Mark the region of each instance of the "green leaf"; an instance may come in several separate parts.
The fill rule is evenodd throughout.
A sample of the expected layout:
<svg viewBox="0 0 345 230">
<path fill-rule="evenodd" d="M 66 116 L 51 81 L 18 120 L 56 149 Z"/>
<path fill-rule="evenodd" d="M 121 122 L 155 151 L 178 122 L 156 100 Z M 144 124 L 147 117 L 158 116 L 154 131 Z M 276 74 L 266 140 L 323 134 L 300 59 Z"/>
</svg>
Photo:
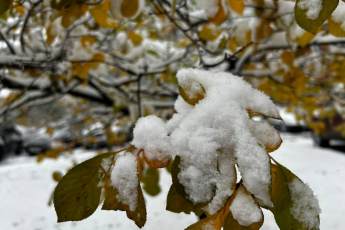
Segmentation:
<svg viewBox="0 0 345 230">
<path fill-rule="evenodd" d="M 58 222 L 82 220 L 90 216 L 97 208 L 100 202 L 101 188 L 99 184 L 101 178 L 100 165 L 104 158 L 114 155 L 114 152 L 109 154 L 103 154 L 90 159 L 72 168 L 60 181 L 54 191 L 54 205 L 58 218 Z"/>
<path fill-rule="evenodd" d="M 0 0 L 0 15 L 4 14 L 10 7 L 12 3 L 13 0 Z"/>
<path fill-rule="evenodd" d="M 274 206 L 271 210 L 273 213 L 277 224 L 281 230 L 312 230 L 299 220 L 294 217 L 291 212 L 293 203 L 293 198 L 291 192 L 289 188 L 289 183 L 294 180 L 298 180 L 303 183 L 300 179 L 285 167 L 276 162 L 276 164 L 271 164 L 272 184 L 272 190 L 271 195 Z M 308 212 L 310 210 L 306 209 L 304 211 Z M 318 227 L 312 229 L 319 229 Z"/>
<path fill-rule="evenodd" d="M 148 168 L 144 170 L 141 180 L 144 186 L 143 187 L 144 191 L 148 194 L 152 196 L 154 196 L 158 195 L 161 191 L 161 189 L 159 183 L 159 173 L 158 169 L 150 168 Z"/>
<path fill-rule="evenodd" d="M 142 191 L 140 185 L 138 185 L 137 194 L 137 206 L 135 210 L 131 211 L 128 205 L 124 204 L 117 200 L 117 194 L 118 194 L 117 190 L 113 187 L 108 184 L 110 183 L 107 183 L 105 191 L 105 199 L 102 208 L 104 210 L 112 210 L 116 211 L 117 210 L 126 211 L 127 217 L 131 219 L 135 222 L 138 227 L 143 227 L 146 222 L 146 215 L 147 217 L 145 202 Z"/>
<path fill-rule="evenodd" d="M 304 9 L 300 8 L 300 2 L 305 0 L 297 0 L 295 6 L 295 17 L 297 22 L 299 26 L 308 31 L 315 34 L 322 25 L 330 16 L 337 6 L 338 4 L 338 0 L 321 0 L 322 2 L 322 8 L 317 18 L 316 19 L 312 19 L 308 17 L 307 13 L 308 11 Z"/>
</svg>

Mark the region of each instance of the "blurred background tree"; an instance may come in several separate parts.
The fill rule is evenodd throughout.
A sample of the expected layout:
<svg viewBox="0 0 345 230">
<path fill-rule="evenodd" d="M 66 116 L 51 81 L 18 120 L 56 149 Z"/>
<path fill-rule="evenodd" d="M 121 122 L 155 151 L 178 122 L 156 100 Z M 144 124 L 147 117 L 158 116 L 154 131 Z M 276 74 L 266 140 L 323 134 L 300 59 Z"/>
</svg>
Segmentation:
<svg viewBox="0 0 345 230">
<path fill-rule="evenodd" d="M 61 153 L 81 146 L 91 148 L 114 148 L 131 140 L 131 130 L 138 117 L 153 113 L 168 118 L 173 112 L 173 103 L 178 94 L 175 73 L 180 67 L 197 67 L 205 69 L 227 71 L 243 77 L 256 87 L 268 94 L 279 104 L 287 109 L 314 131 L 319 144 L 327 144 L 327 135 L 345 133 L 345 126 L 343 121 L 344 97 L 344 78 L 343 73 L 345 34 L 344 16 L 345 2 L 336 0 L 322 1 L 317 13 L 304 5 L 304 1 L 254 0 L 126 0 L 0 0 L 0 69 L 1 99 L 0 116 L 3 126 L 12 126 L 20 130 L 11 132 L 23 136 L 21 144 L 31 154 L 41 153 L 40 158 L 57 156 Z"/>
</svg>

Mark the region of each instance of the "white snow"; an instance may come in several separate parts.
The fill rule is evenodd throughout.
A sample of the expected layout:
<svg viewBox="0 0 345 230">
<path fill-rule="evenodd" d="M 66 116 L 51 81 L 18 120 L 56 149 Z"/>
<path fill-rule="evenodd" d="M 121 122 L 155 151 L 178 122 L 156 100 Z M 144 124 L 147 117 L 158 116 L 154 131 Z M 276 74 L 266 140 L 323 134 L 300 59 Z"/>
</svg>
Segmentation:
<svg viewBox="0 0 345 230">
<path fill-rule="evenodd" d="M 220 153 L 218 158 L 219 176 L 218 174 L 216 185 L 217 189 L 214 196 L 211 201 L 206 208 L 206 211 L 210 213 L 215 213 L 219 208 L 223 206 L 227 199 L 227 198 L 231 196 L 234 190 L 235 186 L 231 186 L 231 185 L 235 185 L 236 181 L 236 170 L 234 166 L 234 159 L 228 157 L 226 153 Z"/>
<path fill-rule="evenodd" d="M 271 126 L 268 122 L 264 121 L 250 121 L 249 126 L 250 129 L 252 133 L 261 145 L 262 146 L 275 146 L 276 144 L 281 142 L 281 139 L 279 134 L 277 130 Z"/>
<path fill-rule="evenodd" d="M 289 34 L 292 40 L 296 40 L 301 37 L 307 32 L 302 28 L 295 22 L 294 22 L 292 26 L 289 27 Z"/>
<path fill-rule="evenodd" d="M 130 210 L 132 211 L 136 210 L 137 202 L 138 193 L 137 195 L 138 182 L 137 163 L 136 157 L 134 154 L 127 152 L 122 152 L 117 155 L 116 159 L 115 164 L 111 172 L 111 180 L 112 186 L 116 189 L 118 193 L 118 197 L 119 201 L 129 206 Z"/>
<path fill-rule="evenodd" d="M 320 209 L 318 202 L 309 186 L 300 181 L 300 180 L 296 178 L 289 183 L 289 190 L 291 194 L 292 200 L 292 215 L 297 219 L 306 225 L 308 229 L 313 229 L 317 228 L 319 223 L 318 216 L 321 210 Z"/>
<path fill-rule="evenodd" d="M 332 14 L 332 18 L 335 22 L 340 23 L 342 29 L 345 30 L 345 3 L 343 1 L 339 1 L 339 3 L 337 7 L 333 13 Z"/>
<path fill-rule="evenodd" d="M 196 1 L 192 0 L 188 0 L 187 3 L 189 8 L 191 12 L 191 16 L 199 18 L 204 18 L 204 15 L 208 18 L 215 16 L 218 11 L 219 8 L 218 3 L 220 1 L 216 0 L 200 0 Z"/>
<path fill-rule="evenodd" d="M 230 206 L 230 210 L 234 219 L 236 219 L 240 225 L 244 226 L 248 226 L 254 223 L 260 222 L 260 221 L 263 217 L 262 211 L 261 210 L 258 205 L 250 194 L 249 194 L 242 186 L 237 189 L 236 195 Z"/>
<path fill-rule="evenodd" d="M 298 5 L 298 7 L 304 10 L 306 10 L 306 14 L 308 18 L 314 20 L 318 18 L 322 9 L 322 0 L 301 0 L 297 3 Z"/>
<path fill-rule="evenodd" d="M 159 118 L 155 116 L 151 115 L 138 120 L 135 128 L 133 132 L 133 137 L 132 144 L 137 147 L 145 150 L 145 155 L 148 159 L 155 160 L 161 160 L 169 156 L 169 152 L 171 148 L 168 139 L 168 133 L 165 122 Z"/>
<path fill-rule="evenodd" d="M 219 72 L 212 72 L 194 69 L 182 69 L 177 74 L 178 83 L 190 96 L 197 95 L 204 95 L 203 99 L 198 102 L 194 107 L 186 105 L 180 97 L 177 101 L 175 107 L 177 112 L 167 124 L 167 130 L 163 121 L 158 118 L 151 116 L 140 119 L 134 130 L 134 139 L 132 143 L 138 148 L 142 148 L 147 152 L 157 152 L 162 149 L 161 145 L 168 146 L 172 158 L 176 155 L 181 157 L 181 170 L 178 176 L 180 182 L 184 187 L 191 201 L 195 203 L 205 203 L 215 196 L 212 203 L 208 208 L 209 213 L 213 213 L 223 206 L 226 199 L 233 193 L 230 189 L 235 180 L 235 175 L 231 170 L 237 162 L 245 187 L 262 203 L 270 207 L 269 187 L 270 181 L 269 158 L 264 148 L 257 142 L 270 143 L 275 137 L 270 129 L 263 125 L 253 125 L 246 110 L 251 110 L 270 117 L 280 117 L 272 101 L 267 96 L 256 90 L 240 78 L 229 73 Z M 230 164 L 230 168 L 224 168 L 226 173 L 233 177 L 226 180 L 223 173 L 217 166 L 220 158 Z M 255 137 L 260 133 L 268 134 L 259 139 Z"/>
<path fill-rule="evenodd" d="M 0 217 L 0 229 L 13 230 L 29 230 L 33 229 L 56 230 L 91 230 L 100 229 L 134 230 L 138 229 L 132 221 L 127 218 L 125 212 L 117 212 L 97 210 L 91 217 L 79 222 L 56 223 L 56 217 L 53 207 L 48 207 L 47 202 L 55 184 L 51 178 L 51 173 L 55 170 L 66 171 L 72 164 L 72 159 L 80 161 L 89 158 L 92 154 L 79 153 L 74 156 L 62 157 L 58 160 L 46 160 L 41 164 L 37 164 L 34 159 L 25 157 L 10 160 L 0 165 L 0 206 L 2 211 Z M 308 137 L 284 135 L 282 147 L 272 154 L 277 161 L 286 166 L 299 176 L 304 182 L 308 183 L 318 198 L 322 209 L 320 229 L 345 230 L 345 220 L 342 215 L 345 211 L 345 184 L 341 182 L 345 180 L 345 154 L 334 150 L 316 148 Z M 177 214 L 165 211 L 166 197 L 171 182 L 170 175 L 161 169 L 161 183 L 162 193 L 156 197 L 145 196 L 148 214 L 148 221 L 143 230 L 160 230 L 164 226 L 174 226 L 174 229 L 183 229 L 198 220 L 193 215 Z M 273 215 L 265 211 L 265 221 L 262 230 L 279 230 L 274 221 Z"/>
</svg>

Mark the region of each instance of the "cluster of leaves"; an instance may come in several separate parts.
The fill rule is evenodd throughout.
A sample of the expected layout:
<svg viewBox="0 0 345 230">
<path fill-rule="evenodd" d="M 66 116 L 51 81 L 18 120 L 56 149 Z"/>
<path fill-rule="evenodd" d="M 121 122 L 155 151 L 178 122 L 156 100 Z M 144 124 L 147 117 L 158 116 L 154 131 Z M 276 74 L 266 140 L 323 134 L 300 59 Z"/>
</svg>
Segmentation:
<svg viewBox="0 0 345 230">
<path fill-rule="evenodd" d="M 214 215 L 209 213 L 206 208 L 211 201 L 204 203 L 196 203 L 191 201 L 184 187 L 180 182 L 178 177 L 181 169 L 181 158 L 177 155 L 172 162 L 168 158 L 151 160 L 147 157 L 144 149 L 138 149 L 132 145 L 117 152 L 103 153 L 72 168 L 59 182 L 54 192 L 54 203 L 59 222 L 81 220 L 90 216 L 103 202 L 102 209 L 107 210 L 117 210 L 126 211 L 128 218 L 132 219 L 138 227 L 143 227 L 146 221 L 146 213 L 145 200 L 143 196 L 142 187 L 150 196 L 160 193 L 158 168 L 168 168 L 172 178 L 172 183 L 167 198 L 166 210 L 177 213 L 195 213 L 201 220 L 186 229 L 191 230 L 212 229 L 216 230 L 227 229 L 260 229 L 264 221 L 262 208 L 269 209 L 273 214 L 280 229 L 298 229 L 303 230 L 318 229 L 318 224 L 312 227 L 293 212 L 296 200 L 295 194 L 290 185 L 294 181 L 298 181 L 303 189 L 308 188 L 300 179 L 289 170 L 277 162 L 270 155 L 270 171 L 271 179 L 269 195 L 273 205 L 269 207 L 256 198 L 254 194 L 248 191 L 242 179 L 238 182 L 235 177 L 230 186 L 235 190 L 222 206 Z M 116 155 L 122 152 L 126 152 L 132 154 L 136 157 L 137 169 L 134 173 L 138 174 L 138 185 L 136 207 L 133 211 L 119 198 L 117 188 L 112 184 L 111 177 L 112 168 L 117 164 Z M 237 217 L 238 210 L 232 211 L 232 205 L 237 202 L 242 204 L 234 209 L 246 209 L 248 204 L 242 200 L 247 200 L 251 204 L 261 213 L 261 217 L 255 222 L 244 223 L 245 216 Z M 207 96 L 205 91 L 202 87 L 196 92 L 180 86 L 180 94 L 184 100 L 192 106 L 196 105 Z M 268 153 L 277 150 L 281 143 L 280 137 L 275 143 L 265 143 L 262 138 L 260 142 Z M 263 114 L 253 110 L 248 110 L 248 116 L 252 117 Z M 312 207 L 306 206 L 304 212 L 315 211 Z M 309 199 L 302 195 L 296 199 Z M 254 211 L 252 206 L 248 209 Z"/>
<path fill-rule="evenodd" d="M 61 175 L 54 175 L 60 181 L 54 192 L 54 203 L 59 222 L 83 220 L 93 214 L 100 204 L 103 203 L 102 210 L 117 210 L 126 211 L 128 218 L 132 219 L 138 227 L 144 226 L 146 219 L 146 211 L 145 202 L 140 184 L 138 188 L 137 208 L 132 212 L 127 205 L 120 202 L 117 198 L 117 190 L 111 185 L 109 169 L 102 168 L 102 162 L 107 159 L 112 161 L 112 165 L 117 163 L 114 160 L 117 153 L 124 151 L 130 151 L 137 156 L 139 180 L 143 183 L 143 188 L 148 194 L 153 195 L 157 194 L 160 189 L 158 184 L 159 180 L 159 175 L 156 168 L 148 167 L 148 162 L 132 147 L 116 152 L 101 154 L 82 163 L 74 167 L 61 179 Z M 249 226 L 242 226 L 238 222 L 231 214 L 230 207 L 238 192 L 240 192 L 249 199 L 253 199 L 252 195 L 244 188 L 241 181 L 236 184 L 236 188 L 233 194 L 228 200 L 223 208 L 213 215 L 207 215 L 202 208 L 206 204 L 195 204 L 189 201 L 183 187 L 178 181 L 179 165 L 180 160 L 178 156 L 169 167 L 170 167 L 173 182 L 168 194 L 166 210 L 178 213 L 189 213 L 193 212 L 201 218 L 200 221 L 186 228 L 192 230 L 202 229 L 206 226 L 213 227 L 209 229 L 213 229 L 258 229 L 263 225 L 263 214 L 259 223 L 254 223 Z M 272 177 L 271 196 L 274 207 L 269 209 L 274 215 L 280 229 L 310 229 L 303 223 L 302 223 L 291 214 L 292 202 L 293 197 L 291 195 L 288 184 L 295 179 L 300 180 L 299 178 L 286 168 L 273 160 L 276 163 L 271 163 Z M 258 208 L 259 204 L 255 201 Z"/>
</svg>

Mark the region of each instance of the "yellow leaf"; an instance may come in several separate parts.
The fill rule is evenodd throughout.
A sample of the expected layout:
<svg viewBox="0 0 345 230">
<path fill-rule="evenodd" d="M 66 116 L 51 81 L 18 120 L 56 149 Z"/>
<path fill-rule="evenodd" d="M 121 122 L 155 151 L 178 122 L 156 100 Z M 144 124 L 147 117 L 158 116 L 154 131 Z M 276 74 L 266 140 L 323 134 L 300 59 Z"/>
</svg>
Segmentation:
<svg viewBox="0 0 345 230">
<path fill-rule="evenodd" d="M 193 105 L 197 104 L 197 103 L 205 97 L 205 89 L 198 83 L 195 84 L 199 84 L 200 88 L 201 89 L 196 92 L 193 92 L 191 95 L 191 88 L 184 88 L 178 85 L 179 93 L 181 96 L 188 104 Z"/>
<path fill-rule="evenodd" d="M 232 38 L 228 39 L 227 47 L 230 51 L 235 52 L 237 50 L 238 46 L 238 44 L 235 37 L 230 37 Z"/>
<path fill-rule="evenodd" d="M 104 53 L 102 53 L 98 52 L 100 53 L 95 53 L 92 58 L 91 61 L 101 63 L 99 62 L 104 62 L 105 58 L 105 57 Z M 98 66 L 98 64 L 95 66 L 91 66 L 94 68 Z"/>
<path fill-rule="evenodd" d="M 18 92 L 11 92 L 9 95 L 4 98 L 3 104 L 5 105 L 9 105 L 20 98 L 22 95 L 22 93 Z"/>
<path fill-rule="evenodd" d="M 295 56 L 294 58 L 294 53 L 290 51 L 285 51 L 281 54 L 281 58 L 284 63 L 291 66 L 293 65 L 293 63 Z"/>
<path fill-rule="evenodd" d="M 232 10 L 233 10 L 237 13 L 241 15 L 243 15 L 244 7 L 245 7 L 244 2 L 243 0 L 228 0 L 228 2 Z"/>
<path fill-rule="evenodd" d="M 56 37 L 56 34 L 54 29 L 54 25 L 53 23 L 49 23 L 47 30 L 46 28 L 47 36 L 46 41 L 48 45 L 51 45 L 54 41 Z"/>
<path fill-rule="evenodd" d="M 131 31 L 128 32 L 128 37 L 131 41 L 133 44 L 133 45 L 137 46 L 141 44 L 143 40 L 142 36 L 139 34 L 135 32 Z"/>
<path fill-rule="evenodd" d="M 61 172 L 59 171 L 54 171 L 52 175 L 52 177 L 54 181 L 59 182 L 62 178 L 63 176 Z"/>
<path fill-rule="evenodd" d="M 75 77 L 76 76 L 82 80 L 87 80 L 88 74 L 88 69 L 84 67 L 85 65 L 81 63 L 73 63 L 72 66 L 72 73 Z"/>
<path fill-rule="evenodd" d="M 110 2 L 109 0 L 105 0 L 100 4 L 98 4 L 91 9 L 90 12 L 90 13 L 98 25 L 104 28 L 106 28 L 113 29 L 118 27 L 118 23 L 114 20 L 110 18 L 109 17 L 108 13 L 110 8 Z"/>
<path fill-rule="evenodd" d="M 315 35 L 306 31 L 306 32 L 303 33 L 303 35 L 296 38 L 296 41 L 299 46 L 304 47 L 310 43 L 313 39 L 315 36 Z"/>
<path fill-rule="evenodd" d="M 131 18 L 137 15 L 138 11 L 140 7 L 140 0 L 123 0 L 121 6 L 120 11 L 122 16 L 126 18 Z"/>
<path fill-rule="evenodd" d="M 95 36 L 91 35 L 85 35 L 80 38 L 81 45 L 85 48 L 90 46 L 96 42 L 97 40 Z"/>
<path fill-rule="evenodd" d="M 199 36 L 201 40 L 206 41 L 213 41 L 218 38 L 219 34 L 220 36 L 220 31 L 219 31 L 215 28 L 212 27 L 208 25 L 203 25 L 205 26 L 202 26 L 200 33 L 199 31 Z"/>
<path fill-rule="evenodd" d="M 55 130 L 53 127 L 49 127 L 49 125 L 46 129 L 46 133 L 50 136 L 52 136 Z"/>
<path fill-rule="evenodd" d="M 217 25 L 218 25 L 224 22 L 228 17 L 228 13 L 225 9 L 222 3 L 222 0 L 218 0 L 218 11 L 214 17 L 210 19 L 210 23 L 211 22 Z"/>
<path fill-rule="evenodd" d="M 88 8 L 88 6 L 83 4 L 74 4 L 69 7 L 60 11 L 60 16 L 61 14 L 62 18 L 61 22 L 62 26 L 66 28 L 73 24 L 75 21 L 85 14 Z"/>
<path fill-rule="evenodd" d="M 25 7 L 22 5 L 16 5 L 14 8 L 17 13 L 21 16 L 24 16 L 26 11 Z"/>
<path fill-rule="evenodd" d="M 268 20 L 260 20 L 260 21 L 259 25 L 255 28 L 256 32 L 255 33 L 255 38 L 256 42 L 258 42 L 268 37 L 272 34 L 272 29 Z"/>
<path fill-rule="evenodd" d="M 341 23 L 336 22 L 331 18 L 329 18 L 328 21 L 328 25 L 329 33 L 337 37 L 345 37 L 345 30 L 342 28 Z"/>
</svg>

